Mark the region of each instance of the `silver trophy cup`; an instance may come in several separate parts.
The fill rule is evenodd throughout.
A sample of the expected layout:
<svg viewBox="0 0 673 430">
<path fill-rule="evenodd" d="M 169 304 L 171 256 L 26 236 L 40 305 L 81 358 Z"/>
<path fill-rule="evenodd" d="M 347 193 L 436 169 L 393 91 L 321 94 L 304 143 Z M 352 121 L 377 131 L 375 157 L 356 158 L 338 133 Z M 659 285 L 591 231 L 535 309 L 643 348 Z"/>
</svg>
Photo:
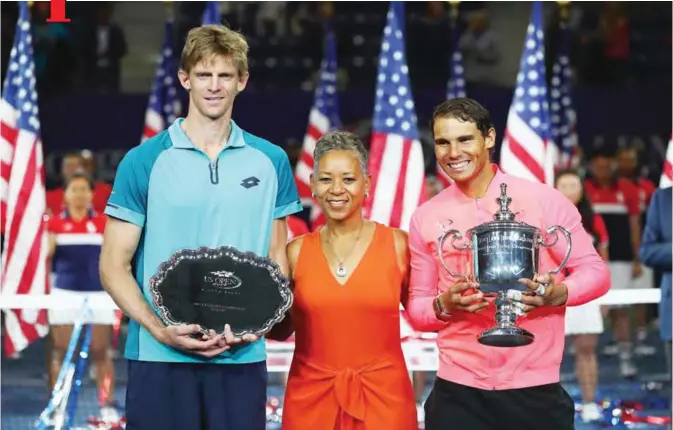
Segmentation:
<svg viewBox="0 0 673 430">
<path fill-rule="evenodd" d="M 496 311 L 495 316 L 496 326 L 481 333 L 478 339 L 484 345 L 500 347 L 524 346 L 533 342 L 535 336 L 526 330 L 515 326 L 517 316 L 513 301 L 507 297 L 507 290 L 513 289 L 527 292 L 531 291 L 517 280 L 523 278 L 532 279 L 538 274 L 539 252 L 540 247 L 552 247 L 559 241 L 558 231 L 562 232 L 567 242 L 567 248 L 563 259 L 559 266 L 549 273 L 554 274 L 559 273 L 567 263 L 572 248 L 570 232 L 563 227 L 556 225 L 549 227 L 544 235 L 537 227 L 515 220 L 516 215 L 508 209 L 512 199 L 506 195 L 507 184 L 500 184 L 501 194 L 496 200 L 500 205 L 500 209 L 494 216 L 494 221 L 487 222 L 468 230 L 465 238 L 457 229 L 449 230 L 442 234 L 438 241 L 438 251 L 443 268 L 454 278 L 471 279 L 469 274 L 456 273 L 449 268 L 443 257 L 444 242 L 449 238 L 453 248 L 458 251 L 471 250 L 473 270 L 473 278 L 481 292 L 488 297 L 495 297 Z"/>
</svg>

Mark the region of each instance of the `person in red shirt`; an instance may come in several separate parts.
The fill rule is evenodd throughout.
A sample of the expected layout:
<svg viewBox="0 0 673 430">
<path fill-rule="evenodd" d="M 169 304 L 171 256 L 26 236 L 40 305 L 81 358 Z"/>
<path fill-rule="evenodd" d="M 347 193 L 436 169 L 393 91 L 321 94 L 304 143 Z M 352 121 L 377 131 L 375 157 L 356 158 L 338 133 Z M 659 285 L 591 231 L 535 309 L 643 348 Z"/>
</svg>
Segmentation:
<svg viewBox="0 0 673 430">
<path fill-rule="evenodd" d="M 62 158 L 61 176 L 65 184 L 74 173 L 87 173 L 91 178 L 95 177 L 95 161 L 91 152 L 87 150 L 78 153 L 68 153 Z M 111 185 L 103 181 L 95 181 L 93 187 L 92 208 L 98 212 L 103 213 L 112 190 Z M 64 187 L 60 187 L 47 191 L 47 208 L 49 213 L 56 214 L 60 213 L 65 208 L 64 195 Z"/>
<path fill-rule="evenodd" d="M 53 270 L 51 285 L 50 298 L 74 303 L 76 309 L 81 309 L 85 299 L 95 301 L 107 295 L 101 284 L 98 267 L 101 247 L 107 216 L 91 209 L 92 183 L 89 177 L 82 173 L 75 173 L 70 176 L 65 184 L 65 209 L 49 217 L 48 225 L 49 239 L 48 258 L 52 260 Z M 113 395 L 114 367 L 109 353 L 111 341 L 111 327 L 115 321 L 115 310 L 94 310 L 83 316 L 82 324 L 93 324 L 90 356 L 96 371 L 96 379 L 99 392 L 104 389 L 104 380 L 110 375 L 110 387 L 106 389 L 100 416 L 117 421 L 119 416 L 113 404 Z M 80 316 L 79 310 L 50 310 L 48 314 L 52 343 L 49 370 L 50 386 L 54 384 L 61 367 L 72 332 L 73 326 Z"/>
<path fill-rule="evenodd" d="M 587 196 L 592 204 L 594 211 L 602 216 L 605 222 L 610 240 L 608 249 L 612 289 L 638 288 L 640 284 L 638 279 L 642 274 L 642 268 L 639 258 L 639 249 L 641 241 L 641 217 L 638 190 L 634 184 L 615 175 L 615 157 L 600 153 L 593 156 L 590 165 L 591 177 L 586 179 L 585 184 Z M 610 346 L 605 353 L 618 353 L 620 357 L 620 371 L 623 377 L 633 377 L 638 372 L 632 360 L 632 352 L 630 320 L 627 306 L 612 306 L 610 310 L 616 352 Z"/>
<path fill-rule="evenodd" d="M 112 192 L 112 185 L 104 181 L 96 180 L 94 184 L 92 204 L 94 209 L 99 212 L 104 212 L 108 200 Z M 91 178 L 96 178 L 96 162 L 93 153 L 89 150 L 83 150 L 81 154 L 85 171 Z"/>
<path fill-rule="evenodd" d="M 84 162 L 82 156 L 78 153 L 68 153 L 62 157 L 61 172 L 61 178 L 64 185 L 75 173 L 84 171 Z M 58 214 L 65 209 L 64 196 L 64 187 L 62 186 L 57 188 L 47 191 L 46 198 L 47 209 L 50 214 Z"/>
<path fill-rule="evenodd" d="M 602 419 L 602 410 L 595 400 L 598 378 L 598 362 L 596 353 L 598 337 L 604 330 L 602 314 L 600 304 L 593 302 L 579 306 L 566 308 L 566 322 L 565 327 L 567 336 L 573 336 L 573 346 L 575 350 L 575 361 L 576 375 L 579 382 L 583 403 L 581 415 L 584 422 L 593 422 Z M 596 249 L 604 260 L 608 261 L 608 248 L 609 240 L 607 230 L 603 219 L 600 214 L 595 213 L 585 193 L 582 179 L 578 173 L 572 170 L 565 170 L 557 173 L 554 186 L 575 205 L 580 213 L 583 225 L 592 238 Z"/>
<path fill-rule="evenodd" d="M 653 194 L 657 188 L 653 182 L 641 176 L 639 170 L 638 152 L 633 148 L 629 147 L 624 147 L 619 149 L 616 156 L 617 168 L 617 173 L 619 177 L 631 183 L 637 188 L 641 215 L 641 225 L 645 225 L 647 210 L 648 206 Z M 646 343 L 648 333 L 647 328 L 647 311 L 648 305 L 642 304 L 634 305 L 635 317 L 637 328 L 636 336 L 639 345 L 635 347 L 634 352 L 638 355 L 653 355 L 657 349 L 653 346 Z M 653 269 L 643 265 L 642 268 L 642 275 L 636 279 L 639 288 L 655 288 Z"/>
</svg>

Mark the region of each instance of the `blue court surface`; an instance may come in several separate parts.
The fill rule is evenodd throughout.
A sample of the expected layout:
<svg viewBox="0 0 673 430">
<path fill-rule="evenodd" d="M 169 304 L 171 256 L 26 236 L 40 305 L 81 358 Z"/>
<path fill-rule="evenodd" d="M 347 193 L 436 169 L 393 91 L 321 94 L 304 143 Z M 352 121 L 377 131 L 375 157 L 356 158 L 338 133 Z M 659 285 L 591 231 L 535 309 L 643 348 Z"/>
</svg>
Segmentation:
<svg viewBox="0 0 673 430">
<path fill-rule="evenodd" d="M 619 422 L 616 416 L 612 423 L 610 418 L 619 412 L 611 402 L 627 401 L 634 402 L 639 409 L 633 413 L 639 417 L 665 417 L 671 415 L 671 381 L 666 372 L 664 354 L 660 343 L 653 334 L 648 343 L 658 348 L 655 356 L 637 357 L 635 362 L 639 369 L 639 373 L 634 379 L 626 380 L 620 376 L 617 358 L 600 355 L 600 386 L 597 399 L 605 402 L 605 418 L 602 422 L 594 424 L 583 424 L 578 416 L 576 423 L 576 430 L 585 430 L 605 428 L 624 429 L 630 428 L 645 429 L 671 429 L 670 425 L 639 424 L 624 424 Z M 1 429 L 6 430 L 25 430 L 33 428 L 36 419 L 47 403 L 49 395 L 46 381 L 44 342 L 37 342 L 24 351 L 20 359 L 14 360 L 2 359 L 1 410 Z M 85 376 L 78 400 L 74 428 L 86 428 L 87 417 L 97 413 L 96 391 L 92 380 Z M 562 381 L 574 399 L 579 399 L 579 390 L 574 376 L 572 355 L 566 354 L 562 368 Z M 116 360 L 117 378 L 116 398 L 123 406 L 126 375 L 126 367 L 123 359 Z M 282 402 L 282 388 L 276 375 L 270 374 L 269 399 Z M 272 414 L 267 429 L 279 429 L 278 414 Z M 426 395 L 430 389 L 431 380 L 429 380 Z M 604 335 L 601 343 L 605 343 L 607 335 Z"/>
</svg>

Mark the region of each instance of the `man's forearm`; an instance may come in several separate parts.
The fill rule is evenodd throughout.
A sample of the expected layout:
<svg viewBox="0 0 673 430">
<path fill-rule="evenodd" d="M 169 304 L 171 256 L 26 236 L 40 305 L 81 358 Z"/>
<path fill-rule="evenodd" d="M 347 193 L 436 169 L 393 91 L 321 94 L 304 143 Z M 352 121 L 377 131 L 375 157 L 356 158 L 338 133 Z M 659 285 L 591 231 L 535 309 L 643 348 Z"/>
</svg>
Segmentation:
<svg viewBox="0 0 673 430">
<path fill-rule="evenodd" d="M 102 266 L 100 275 L 102 284 L 105 290 L 119 307 L 123 312 L 146 329 L 154 336 L 164 325 L 146 301 L 136 281 L 129 270 L 123 268 L 113 267 L 106 268 Z"/>
</svg>

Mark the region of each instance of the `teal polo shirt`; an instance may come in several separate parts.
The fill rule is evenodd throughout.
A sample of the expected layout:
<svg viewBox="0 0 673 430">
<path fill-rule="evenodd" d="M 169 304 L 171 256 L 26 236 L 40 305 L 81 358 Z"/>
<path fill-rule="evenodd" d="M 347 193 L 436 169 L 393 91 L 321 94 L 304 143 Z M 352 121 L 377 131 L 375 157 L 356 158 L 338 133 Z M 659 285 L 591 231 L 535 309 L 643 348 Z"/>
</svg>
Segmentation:
<svg viewBox="0 0 673 430">
<path fill-rule="evenodd" d="M 226 146 L 216 160 L 210 160 L 206 153 L 195 147 L 182 128 L 180 118 L 164 131 L 129 151 L 119 164 L 112 192 L 105 211 L 107 215 L 142 227 L 142 233 L 135 257 L 135 277 L 146 299 L 151 306 L 148 283 L 160 264 L 166 261 L 178 250 L 208 247 L 230 246 L 264 256 L 268 255 L 272 225 L 272 221 L 298 212 L 302 210 L 288 157 L 282 148 L 244 131 L 231 120 L 231 134 Z M 124 357 L 131 360 L 171 362 L 246 363 L 264 361 L 266 356 L 264 338 L 211 359 L 204 359 L 185 354 L 162 344 L 153 338 L 148 331 L 135 322 L 130 322 Z"/>
</svg>

